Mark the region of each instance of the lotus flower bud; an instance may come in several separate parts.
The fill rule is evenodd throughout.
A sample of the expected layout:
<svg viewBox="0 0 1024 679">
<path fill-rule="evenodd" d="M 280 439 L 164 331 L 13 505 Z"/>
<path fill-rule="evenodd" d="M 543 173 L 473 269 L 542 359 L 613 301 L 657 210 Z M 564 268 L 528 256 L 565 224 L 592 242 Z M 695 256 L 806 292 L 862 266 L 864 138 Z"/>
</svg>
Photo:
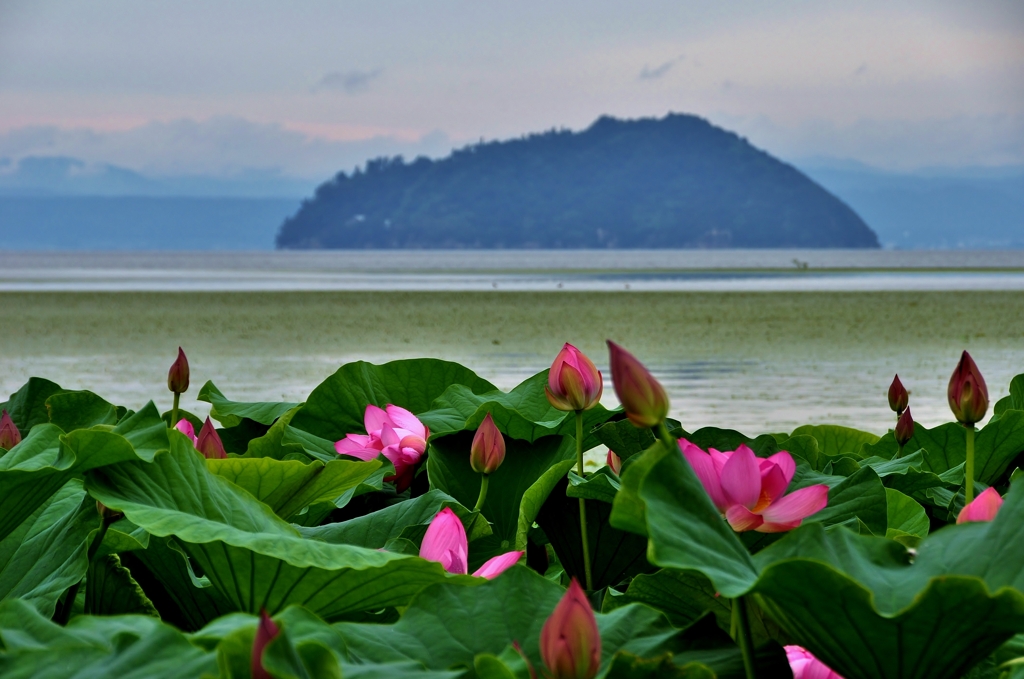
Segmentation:
<svg viewBox="0 0 1024 679">
<path fill-rule="evenodd" d="M 492 416 L 488 413 L 477 430 L 472 443 L 470 460 L 473 470 L 482 474 L 491 474 L 499 468 L 503 461 L 505 454 L 505 443 L 502 435 L 494 423 Z"/>
<path fill-rule="evenodd" d="M 969 522 L 986 522 L 994 519 L 1003 503 L 1003 499 L 994 488 L 989 487 L 963 508 L 958 515 L 956 522 L 958 524 Z"/>
<path fill-rule="evenodd" d="M 21 442 L 22 438 L 21 433 L 6 410 L 3 410 L 0 416 L 0 448 L 9 450 Z"/>
<path fill-rule="evenodd" d="M 607 342 L 609 347 L 613 385 L 628 418 L 635 426 L 645 428 L 655 427 L 667 417 L 669 408 L 668 398 L 662 386 L 634 356 L 611 340 Z"/>
<path fill-rule="evenodd" d="M 223 459 L 227 457 L 223 444 L 218 434 L 209 417 L 208 416 L 197 438 L 196 447 L 201 454 L 208 459 Z"/>
<path fill-rule="evenodd" d="M 195 433 L 193 425 L 186 419 L 182 417 L 175 426 L 176 429 L 190 438 L 194 446 L 198 446 L 198 438 Z"/>
<path fill-rule="evenodd" d="M 187 391 L 189 384 L 189 367 L 187 359 L 181 347 L 179 347 L 178 356 L 170 368 L 168 374 L 168 388 L 171 392 L 179 394 Z"/>
<path fill-rule="evenodd" d="M 986 384 L 977 366 L 967 351 L 964 351 L 958 365 L 950 379 L 947 394 L 950 407 L 957 421 L 966 426 L 971 427 L 985 416 L 988 406 L 988 393 Z"/>
<path fill-rule="evenodd" d="M 902 447 L 913 437 L 915 426 L 909 407 L 907 407 L 899 418 L 896 425 L 894 434 L 897 444 Z"/>
<path fill-rule="evenodd" d="M 621 471 L 622 461 L 618 455 L 609 449 L 606 459 L 607 466 L 617 475 L 619 475 Z"/>
<path fill-rule="evenodd" d="M 565 411 L 577 411 L 590 409 L 599 403 L 603 390 L 603 380 L 602 375 L 591 360 L 571 344 L 566 343 L 556 357 L 551 366 L 545 391 L 549 401 L 554 408 Z"/>
<path fill-rule="evenodd" d="M 574 577 L 568 589 L 542 628 L 540 640 L 540 653 L 552 679 L 592 679 L 599 671 L 601 656 L 601 641 L 595 617 L 585 593 Z"/>
<path fill-rule="evenodd" d="M 909 394 L 896 374 L 888 390 L 888 400 L 890 408 L 900 417 L 905 409 L 908 407 L 909 399 Z"/>
<path fill-rule="evenodd" d="M 260 617 L 252 649 L 251 666 L 251 673 L 252 679 L 272 679 L 272 675 L 263 667 L 263 652 L 271 640 L 278 636 L 280 630 L 264 609 L 260 611 Z"/>
</svg>

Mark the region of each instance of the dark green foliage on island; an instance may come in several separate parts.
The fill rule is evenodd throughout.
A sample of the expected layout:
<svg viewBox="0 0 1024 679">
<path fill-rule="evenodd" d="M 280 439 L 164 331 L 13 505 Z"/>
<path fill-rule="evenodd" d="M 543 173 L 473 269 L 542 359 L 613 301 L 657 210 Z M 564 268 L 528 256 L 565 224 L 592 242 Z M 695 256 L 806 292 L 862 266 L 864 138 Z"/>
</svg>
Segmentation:
<svg viewBox="0 0 1024 679">
<path fill-rule="evenodd" d="M 748 141 L 695 116 L 672 114 L 660 119 L 620 120 L 604 116 L 583 132 L 553 131 L 508 141 L 481 143 L 463 148 L 440 160 L 377 159 L 350 175 L 341 173 L 321 186 L 283 226 L 276 240 L 279 248 L 311 249 L 414 248 L 600 248 L 777 247 L 838 248 L 879 247 L 876 235 L 849 207 L 799 171 L 751 145 Z"/>
</svg>

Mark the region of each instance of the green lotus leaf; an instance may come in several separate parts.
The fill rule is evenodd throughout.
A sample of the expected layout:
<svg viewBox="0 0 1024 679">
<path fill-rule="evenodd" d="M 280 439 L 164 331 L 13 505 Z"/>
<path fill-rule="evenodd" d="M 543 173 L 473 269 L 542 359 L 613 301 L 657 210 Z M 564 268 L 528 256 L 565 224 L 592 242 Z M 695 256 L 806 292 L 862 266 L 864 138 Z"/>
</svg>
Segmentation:
<svg viewBox="0 0 1024 679">
<path fill-rule="evenodd" d="M 794 430 L 791 436 L 810 435 L 818 442 L 819 453 L 831 457 L 837 457 L 843 455 L 851 455 L 855 457 L 861 457 L 860 451 L 863 446 L 873 444 L 879 440 L 879 436 L 872 433 L 837 425 L 804 425 Z"/>
<path fill-rule="evenodd" d="M 1013 377 L 1009 386 L 1009 394 L 996 402 L 993 408 L 993 414 L 996 416 L 1002 416 L 1008 410 L 1024 410 L 1024 374 Z"/>
<path fill-rule="evenodd" d="M 106 615 L 135 614 L 159 617 L 158 613 L 139 585 L 132 577 L 130 572 L 124 567 L 116 554 L 96 558 L 89 566 L 86 580 L 85 601 L 85 613 L 93 615 Z"/>
<path fill-rule="evenodd" d="M 360 361 L 347 364 L 314 389 L 300 410 L 292 419 L 292 426 L 333 442 L 342 438 L 349 433 L 365 433 L 363 420 L 366 404 L 373 404 L 382 407 L 392 403 L 421 415 L 431 409 L 431 404 L 453 384 L 466 385 L 474 394 L 496 390 L 494 386 L 468 369 L 456 363 L 432 359 L 411 359 L 388 362 L 382 366 Z"/>
<path fill-rule="evenodd" d="M 6 410 L 24 438 L 36 425 L 50 422 L 49 414 L 46 408 L 46 401 L 51 396 L 65 391 L 57 384 L 43 378 L 31 377 L 26 383 L 5 402 L 0 405 L 0 410 Z"/>
<path fill-rule="evenodd" d="M 115 425 L 119 419 L 116 407 L 90 391 L 62 391 L 50 396 L 45 403 L 50 422 L 56 425 L 66 432 L 87 428 L 97 425 Z"/>
<path fill-rule="evenodd" d="M 72 480 L 46 500 L 0 542 L 0 599 L 20 598 L 48 616 L 53 615 L 56 603 L 65 590 L 82 579 L 88 567 L 86 553 L 88 536 L 100 525 L 94 502 L 87 498 L 79 481 Z"/>
<path fill-rule="evenodd" d="M 95 497 L 156 537 L 173 536 L 217 589 L 238 611 L 277 611 L 292 603 L 300 603 L 325 618 L 405 604 L 420 588 L 448 577 L 439 563 L 346 545 L 334 545 L 302 538 L 296 529 L 275 515 L 272 509 L 229 481 L 210 473 L 186 436 L 171 431 L 171 451 L 157 456 L 152 463 L 129 462 L 93 470 L 87 476 L 87 490 Z M 476 584 L 476 578 L 452 576 L 461 583 Z"/>
<path fill-rule="evenodd" d="M 212 381 L 207 381 L 200 390 L 196 398 L 211 404 L 210 417 L 218 421 L 225 427 L 234 427 L 240 425 L 245 418 L 267 426 L 271 425 L 286 412 L 298 406 L 300 404 L 283 402 L 237 402 L 228 400 Z"/>
<path fill-rule="evenodd" d="M 64 628 L 51 622 L 23 600 L 0 601 L 0 675 L 7 679 L 127 679 L 194 679 L 208 674 L 217 676 L 216 655 L 193 644 L 180 632 L 150 616 L 76 616 Z"/>
<path fill-rule="evenodd" d="M 334 460 L 325 464 L 317 460 L 308 463 L 295 460 L 280 460 L 264 457 L 251 458 L 235 457 L 222 459 L 211 459 L 206 461 L 208 470 L 244 489 L 272 509 L 283 519 L 288 519 L 310 505 L 326 501 L 332 502 L 358 486 L 382 466 L 378 460 L 364 461 Z"/>
</svg>

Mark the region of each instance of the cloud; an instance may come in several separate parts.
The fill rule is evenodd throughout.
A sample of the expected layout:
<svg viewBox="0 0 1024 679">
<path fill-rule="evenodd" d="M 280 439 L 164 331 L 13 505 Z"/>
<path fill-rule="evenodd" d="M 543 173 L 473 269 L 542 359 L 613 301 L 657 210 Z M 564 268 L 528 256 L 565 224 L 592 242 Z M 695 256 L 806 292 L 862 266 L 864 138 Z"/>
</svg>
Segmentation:
<svg viewBox="0 0 1024 679">
<path fill-rule="evenodd" d="M 312 90 L 317 91 L 340 91 L 349 94 L 355 94 L 368 91 L 372 83 L 383 75 L 383 69 L 377 68 L 369 70 L 333 71 L 324 75 L 316 84 Z"/>
<path fill-rule="evenodd" d="M 652 80 L 659 79 L 669 72 L 671 69 L 681 58 L 667 61 L 653 68 L 645 64 L 638 77 L 639 80 Z"/>
</svg>

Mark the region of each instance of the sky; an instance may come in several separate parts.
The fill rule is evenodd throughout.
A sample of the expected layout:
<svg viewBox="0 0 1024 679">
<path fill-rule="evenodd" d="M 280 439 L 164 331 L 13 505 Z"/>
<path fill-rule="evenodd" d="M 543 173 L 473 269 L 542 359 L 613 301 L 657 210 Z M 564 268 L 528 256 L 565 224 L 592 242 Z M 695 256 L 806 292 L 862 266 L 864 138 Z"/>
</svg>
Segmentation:
<svg viewBox="0 0 1024 679">
<path fill-rule="evenodd" d="M 311 178 L 326 177 L 380 154 L 435 155 L 481 139 L 502 139 L 553 128 L 583 129 L 603 114 L 634 118 L 677 112 L 698 114 L 784 159 L 846 159 L 889 170 L 1024 164 L 1024 1 L 919 1 L 622 1 L 484 3 L 463 1 L 177 0 L 0 0 L 0 170 L 26 156 L 68 155 L 92 163 L 110 163 L 154 175 L 197 174 L 225 176 L 256 172 Z"/>
</svg>

